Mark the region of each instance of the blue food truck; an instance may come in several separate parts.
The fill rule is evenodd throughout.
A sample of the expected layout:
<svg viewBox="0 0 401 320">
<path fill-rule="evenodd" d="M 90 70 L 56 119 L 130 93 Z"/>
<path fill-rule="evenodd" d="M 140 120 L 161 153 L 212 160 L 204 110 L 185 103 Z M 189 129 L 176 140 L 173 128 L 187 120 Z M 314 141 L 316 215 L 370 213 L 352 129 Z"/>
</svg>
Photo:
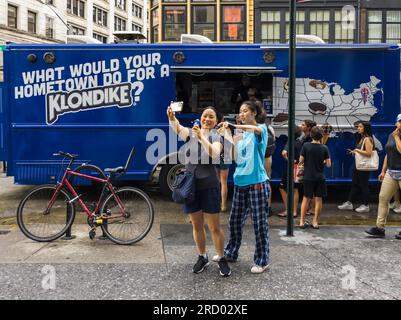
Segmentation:
<svg viewBox="0 0 401 320">
<path fill-rule="evenodd" d="M 287 140 L 288 102 L 288 45 L 240 44 L 236 45 L 192 44 L 151 45 L 147 44 L 119 45 L 90 45 L 10 44 L 3 47 L 4 69 L 4 80 L 0 88 L 0 160 L 7 161 L 7 176 L 13 176 L 16 184 L 38 184 L 55 182 L 63 162 L 51 155 L 59 150 L 79 154 L 79 163 L 92 163 L 102 168 L 120 166 L 125 160 L 132 146 L 136 147 L 136 155 L 124 179 L 139 181 L 157 179 L 163 192 L 168 194 L 177 169 L 176 154 L 181 142 L 176 143 L 170 139 L 166 110 L 171 101 L 183 101 L 183 109 L 177 116 L 183 125 L 190 126 L 205 106 L 213 105 L 229 118 L 235 114 L 238 104 L 235 95 L 245 75 L 251 86 L 256 89 L 277 134 L 277 149 L 273 157 L 273 183 L 280 180 L 285 164 L 280 154 Z M 311 118 L 321 125 L 328 122 L 333 129 L 327 144 L 330 149 L 333 163 L 326 176 L 330 184 L 345 184 L 350 182 L 353 160 L 345 151 L 354 146 L 355 123 L 360 120 L 371 121 L 378 146 L 384 145 L 388 135 L 393 129 L 396 116 L 400 111 L 400 49 L 398 45 L 387 44 L 323 45 L 297 45 L 296 122 Z"/>
</svg>

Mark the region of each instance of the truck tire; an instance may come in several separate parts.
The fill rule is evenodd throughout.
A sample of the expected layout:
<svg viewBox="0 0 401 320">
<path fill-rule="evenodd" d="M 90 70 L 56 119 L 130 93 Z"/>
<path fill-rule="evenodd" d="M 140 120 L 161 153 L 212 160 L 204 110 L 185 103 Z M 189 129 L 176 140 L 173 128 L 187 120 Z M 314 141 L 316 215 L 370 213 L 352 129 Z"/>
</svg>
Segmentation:
<svg viewBox="0 0 401 320">
<path fill-rule="evenodd" d="M 172 185 L 173 185 L 176 173 L 179 169 L 183 168 L 185 166 L 182 164 L 167 164 L 162 166 L 159 177 L 159 184 L 161 191 L 162 194 L 170 198 L 171 200 L 172 190 Z"/>
</svg>

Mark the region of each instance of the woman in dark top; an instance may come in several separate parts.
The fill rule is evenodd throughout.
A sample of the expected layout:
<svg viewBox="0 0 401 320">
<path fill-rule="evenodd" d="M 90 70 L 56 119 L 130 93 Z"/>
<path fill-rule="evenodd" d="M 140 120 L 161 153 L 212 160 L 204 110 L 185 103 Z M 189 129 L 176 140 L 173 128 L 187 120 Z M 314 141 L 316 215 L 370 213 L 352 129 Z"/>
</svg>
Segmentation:
<svg viewBox="0 0 401 320">
<path fill-rule="evenodd" d="M 396 128 L 389 136 L 385 146 L 386 154 L 381 173 L 378 178 L 382 183 L 379 196 L 378 214 L 376 224 L 377 226 L 365 231 L 370 235 L 376 237 L 385 237 L 385 227 L 386 221 L 389 211 L 389 202 L 398 189 L 401 187 L 401 114 L 398 114 L 396 121 Z M 401 232 L 395 236 L 397 239 L 401 240 Z"/>
<path fill-rule="evenodd" d="M 214 129 L 218 122 L 217 111 L 212 107 L 207 107 L 203 112 L 201 116 L 201 127 L 195 125 L 192 129 L 181 126 L 174 113 L 169 106 L 167 112 L 170 126 L 175 133 L 182 139 L 187 142 L 185 152 L 185 161 L 186 169 L 194 173 L 196 186 L 195 199 L 192 203 L 184 204 L 184 213 L 189 214 L 193 228 L 193 235 L 197 248 L 199 256 L 197 261 L 193 268 L 194 273 L 201 273 L 209 263 L 208 256 L 206 252 L 206 236 L 204 220 L 207 222 L 215 248 L 220 259 L 217 258 L 221 276 L 229 276 L 231 271 L 224 256 L 224 234 L 219 222 L 220 204 L 220 194 L 219 181 L 216 169 L 216 165 L 219 161 L 223 146 L 221 136 Z"/>
<path fill-rule="evenodd" d="M 369 181 L 370 171 L 361 171 L 356 169 L 356 166 L 354 166 L 352 178 L 352 182 L 351 191 L 349 194 L 348 200 L 338 207 L 338 209 L 343 210 L 353 210 L 354 206 L 353 204 L 360 193 L 362 200 L 362 205 L 355 209 L 356 212 L 361 213 L 370 211 L 369 204 Z M 374 145 L 373 135 L 371 125 L 369 122 L 362 121 L 358 123 L 357 129 L 358 135 L 356 148 L 352 150 L 348 149 L 348 153 L 354 155 L 357 153 L 369 157 L 371 156 L 375 146 Z"/>
</svg>

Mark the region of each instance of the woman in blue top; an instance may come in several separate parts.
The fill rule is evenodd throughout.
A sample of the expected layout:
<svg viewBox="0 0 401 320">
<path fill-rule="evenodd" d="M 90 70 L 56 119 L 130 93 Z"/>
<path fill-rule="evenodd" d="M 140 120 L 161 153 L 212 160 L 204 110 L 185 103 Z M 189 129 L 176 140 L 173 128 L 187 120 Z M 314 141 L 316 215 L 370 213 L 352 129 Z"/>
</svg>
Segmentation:
<svg viewBox="0 0 401 320">
<path fill-rule="evenodd" d="M 239 253 L 245 221 L 248 215 L 251 213 L 256 241 L 256 246 L 254 256 L 254 265 L 251 270 L 252 273 L 261 273 L 266 270 L 269 264 L 269 244 L 268 221 L 268 178 L 264 166 L 264 158 L 268 137 L 267 128 L 264 123 L 265 119 L 265 115 L 262 109 L 256 104 L 250 101 L 242 102 L 239 114 L 241 125 L 235 125 L 234 147 L 234 159 L 237 165 L 234 174 L 234 192 L 229 222 L 229 241 L 224 250 L 225 256 L 228 261 L 236 261 Z M 227 130 L 229 124 L 227 122 L 222 125 Z"/>
</svg>

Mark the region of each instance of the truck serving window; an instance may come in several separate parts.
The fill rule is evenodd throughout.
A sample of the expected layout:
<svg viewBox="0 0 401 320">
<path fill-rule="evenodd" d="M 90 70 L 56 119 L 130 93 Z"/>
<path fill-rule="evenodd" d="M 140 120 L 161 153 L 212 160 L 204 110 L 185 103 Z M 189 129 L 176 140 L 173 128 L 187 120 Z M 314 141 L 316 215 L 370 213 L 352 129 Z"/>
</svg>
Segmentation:
<svg viewBox="0 0 401 320">
<path fill-rule="evenodd" d="M 184 101 L 183 113 L 199 113 L 208 106 L 213 106 L 218 110 L 224 114 L 230 114 L 237 113 L 240 103 L 247 99 L 257 99 L 262 102 L 271 101 L 272 97 L 272 93 L 273 75 L 268 73 L 257 74 L 233 73 L 177 73 L 176 84 L 177 101 Z"/>
</svg>

